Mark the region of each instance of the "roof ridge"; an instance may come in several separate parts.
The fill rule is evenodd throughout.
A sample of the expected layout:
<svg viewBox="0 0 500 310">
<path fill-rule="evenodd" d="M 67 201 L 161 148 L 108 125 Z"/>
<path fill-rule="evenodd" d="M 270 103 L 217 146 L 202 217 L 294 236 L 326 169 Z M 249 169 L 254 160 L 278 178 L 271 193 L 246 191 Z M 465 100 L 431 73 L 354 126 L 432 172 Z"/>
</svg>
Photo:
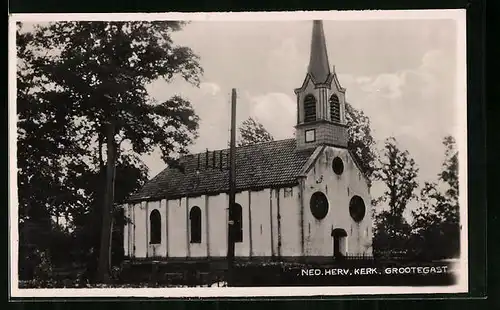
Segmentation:
<svg viewBox="0 0 500 310">
<path fill-rule="evenodd" d="M 283 142 L 292 140 L 296 139 L 292 137 L 292 138 L 281 139 L 279 140 L 265 141 L 246 145 L 242 146 L 237 146 L 236 149 L 240 149 L 254 147 L 252 146 L 267 144 Z M 181 156 L 179 159 L 185 157 L 194 156 L 200 154 L 205 154 L 207 151 L 205 151 L 207 150 L 199 152 L 186 154 Z M 218 149 L 208 150 L 207 148 L 208 152 L 213 152 L 228 151 L 229 147 L 222 149 Z"/>
</svg>

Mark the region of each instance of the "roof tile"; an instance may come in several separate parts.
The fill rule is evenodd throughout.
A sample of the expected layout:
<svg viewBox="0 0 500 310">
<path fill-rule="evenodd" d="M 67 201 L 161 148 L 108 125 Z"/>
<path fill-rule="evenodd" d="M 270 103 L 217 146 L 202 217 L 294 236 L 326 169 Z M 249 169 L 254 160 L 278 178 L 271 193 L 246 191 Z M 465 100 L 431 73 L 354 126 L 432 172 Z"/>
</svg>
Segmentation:
<svg viewBox="0 0 500 310">
<path fill-rule="evenodd" d="M 142 200 L 171 199 L 186 196 L 193 196 L 225 192 L 229 191 L 229 149 L 207 152 L 184 156 L 178 161 L 183 169 L 175 168 L 167 168 L 145 184 L 143 188 L 131 196 L 130 201 Z M 257 188 L 266 188 L 297 184 L 297 178 L 301 169 L 314 150 L 296 151 L 296 139 L 289 139 L 260 143 L 236 148 L 236 186 L 238 191 Z"/>
</svg>

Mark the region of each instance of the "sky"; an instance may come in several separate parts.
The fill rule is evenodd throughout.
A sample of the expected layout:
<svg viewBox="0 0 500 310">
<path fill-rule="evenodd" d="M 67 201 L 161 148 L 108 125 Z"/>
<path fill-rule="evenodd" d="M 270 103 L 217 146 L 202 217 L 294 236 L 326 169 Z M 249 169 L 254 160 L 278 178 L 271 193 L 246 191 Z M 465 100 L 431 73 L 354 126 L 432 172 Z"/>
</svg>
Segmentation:
<svg viewBox="0 0 500 310">
<path fill-rule="evenodd" d="M 410 20 L 324 21 L 324 29 L 330 64 L 335 70 L 342 87 L 346 88 L 346 100 L 354 107 L 362 110 L 370 119 L 374 137 L 379 142 L 390 136 L 394 136 L 402 148 L 408 150 L 420 169 L 419 178 L 422 182 L 435 180 L 440 170 L 444 155 L 442 140 L 447 135 L 457 136 L 461 130 L 457 120 L 456 76 L 457 58 L 457 26 L 455 20 L 440 19 L 436 20 Z M 157 81 L 148 88 L 150 95 L 159 100 L 165 100 L 176 93 L 190 100 L 200 118 L 199 138 L 190 149 L 195 152 L 226 147 L 229 139 L 230 93 L 232 88 L 236 88 L 238 93 L 237 110 L 238 123 L 251 116 L 261 122 L 276 139 L 291 138 L 293 134 L 296 117 L 296 100 L 293 90 L 301 85 L 305 77 L 309 59 L 312 21 L 301 20 L 297 21 L 193 21 L 172 36 L 176 44 L 188 46 L 200 57 L 200 63 L 204 70 L 201 86 L 197 88 L 181 80 L 171 82 Z M 160 172 L 165 166 L 156 152 L 143 158 L 150 169 L 150 177 Z"/>
<path fill-rule="evenodd" d="M 443 138 L 447 135 L 463 138 L 466 128 L 460 126 L 459 105 L 466 102 L 456 94 L 465 94 L 465 84 L 457 84 L 458 46 L 459 25 L 455 19 L 392 19 L 358 20 L 324 20 L 324 29 L 330 65 L 335 71 L 342 87 L 346 89 L 346 100 L 354 107 L 361 110 L 370 118 L 372 133 L 380 150 L 384 139 L 392 136 L 396 138 L 401 148 L 408 150 L 419 168 L 418 182 L 436 181 L 444 158 Z M 178 78 L 170 82 L 159 80 L 148 86 L 149 95 L 159 102 L 178 94 L 190 101 L 200 118 L 199 137 L 189 149 L 193 153 L 226 148 L 229 140 L 231 88 L 237 88 L 237 124 L 251 116 L 262 123 L 275 139 L 292 138 L 296 119 L 296 99 L 293 91 L 303 84 L 309 59 L 312 25 L 312 20 L 243 21 L 238 19 L 206 21 L 202 19 L 193 21 L 171 36 L 175 44 L 190 47 L 200 58 L 200 65 L 205 70 L 198 88 Z M 149 168 L 149 178 L 153 177 L 166 167 L 158 150 L 141 158 Z M 374 198 L 382 194 L 384 186 L 375 182 L 371 192 Z M 464 87 L 463 93 L 456 87 Z"/>
</svg>

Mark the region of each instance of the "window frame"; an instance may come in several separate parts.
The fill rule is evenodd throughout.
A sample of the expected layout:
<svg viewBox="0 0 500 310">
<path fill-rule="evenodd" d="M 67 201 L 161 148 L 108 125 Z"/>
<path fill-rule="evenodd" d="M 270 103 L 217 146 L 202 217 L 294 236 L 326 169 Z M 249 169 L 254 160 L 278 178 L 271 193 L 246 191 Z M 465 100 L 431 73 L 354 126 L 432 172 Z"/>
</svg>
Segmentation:
<svg viewBox="0 0 500 310">
<path fill-rule="evenodd" d="M 336 156 L 332 161 L 332 170 L 335 174 L 339 176 L 343 174 L 345 167 L 344 163 L 341 157 L 340 156 Z"/>
<path fill-rule="evenodd" d="M 196 244 L 197 243 L 201 243 L 202 239 L 202 220 L 201 209 L 197 206 L 192 206 L 189 212 L 189 225 L 190 239 L 190 243 Z"/>
<path fill-rule="evenodd" d="M 154 209 L 150 212 L 149 219 L 149 244 L 153 245 L 157 245 L 162 243 L 162 223 L 161 214 L 158 209 Z"/>
<path fill-rule="evenodd" d="M 305 129 L 304 135 L 304 139 L 305 143 L 311 143 L 316 142 L 316 130 L 314 129 L 307 129 L 306 131 Z M 308 133 L 310 133 L 311 131 L 313 135 L 313 139 L 311 140 L 306 139 L 308 138 Z"/>
<path fill-rule="evenodd" d="M 366 204 L 364 200 L 361 196 L 357 195 L 354 195 L 349 201 L 349 214 L 351 218 L 354 222 L 359 223 L 363 221 L 366 216 L 367 211 Z M 360 207 L 362 207 L 362 211 L 361 213 L 359 209 L 354 209 Z M 357 204 L 356 201 L 361 202 L 361 204 Z"/>
<path fill-rule="evenodd" d="M 330 205 L 327 195 L 321 191 L 315 191 L 311 196 L 309 200 L 309 208 L 312 215 L 317 221 L 322 220 L 326 218 L 330 210 Z M 318 212 L 323 210 L 315 211 L 318 201 L 319 198 L 323 199 L 326 204 L 326 207 L 323 213 Z M 315 202 L 314 206 L 313 202 Z"/>
</svg>

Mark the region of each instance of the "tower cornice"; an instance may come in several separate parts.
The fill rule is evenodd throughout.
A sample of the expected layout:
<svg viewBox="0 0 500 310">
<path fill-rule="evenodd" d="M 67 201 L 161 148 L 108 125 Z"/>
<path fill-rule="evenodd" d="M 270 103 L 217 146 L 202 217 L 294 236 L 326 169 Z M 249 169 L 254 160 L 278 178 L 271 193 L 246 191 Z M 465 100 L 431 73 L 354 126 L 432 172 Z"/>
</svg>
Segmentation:
<svg viewBox="0 0 500 310">
<path fill-rule="evenodd" d="M 305 78 L 302 84 L 299 88 L 294 89 L 294 92 L 296 95 L 304 91 L 309 83 L 311 81 L 314 86 L 314 88 L 326 88 L 331 89 L 332 83 L 333 85 L 334 82 L 336 87 L 339 92 L 344 93 L 346 92 L 346 89 L 341 86 L 335 71 L 335 67 L 334 66 L 332 71 L 329 75 L 327 79 L 324 83 L 320 83 L 316 82 L 314 78 L 311 74 L 307 73 Z"/>
</svg>

